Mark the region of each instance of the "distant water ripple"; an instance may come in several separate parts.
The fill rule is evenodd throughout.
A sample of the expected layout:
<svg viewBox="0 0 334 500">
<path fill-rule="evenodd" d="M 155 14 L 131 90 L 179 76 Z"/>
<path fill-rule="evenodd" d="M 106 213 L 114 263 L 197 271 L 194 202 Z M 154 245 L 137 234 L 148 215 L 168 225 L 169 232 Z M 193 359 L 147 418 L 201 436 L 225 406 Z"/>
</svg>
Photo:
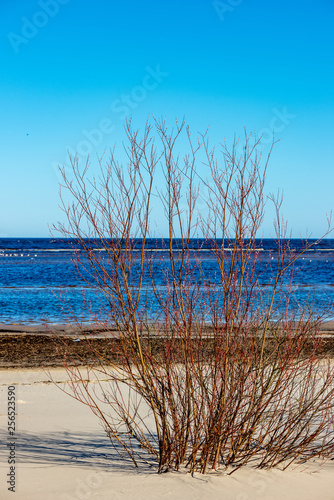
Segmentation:
<svg viewBox="0 0 334 500">
<path fill-rule="evenodd" d="M 75 252 L 69 241 L 39 238 L 0 239 L 0 308 L 1 314 L 0 323 L 39 323 L 45 320 L 56 323 L 70 320 L 69 310 L 85 321 L 92 319 L 89 309 L 98 316 L 106 302 L 102 294 L 96 293 L 93 283 L 89 283 L 89 275 L 85 276 L 86 280 L 79 276 L 73 263 Z M 292 289 L 293 293 L 290 306 L 297 309 L 311 301 L 314 312 L 321 312 L 330 304 L 334 303 L 334 239 L 326 239 L 309 249 L 296 261 Z M 217 277 L 218 268 L 209 242 L 204 240 L 192 240 L 190 246 L 190 262 L 201 263 L 201 272 L 195 271 L 192 279 L 204 290 L 210 284 L 210 290 L 218 296 L 221 292 L 221 286 Z M 276 242 L 265 239 L 259 242 L 253 252 L 259 255 L 259 265 L 263 265 L 263 273 L 259 279 L 258 287 L 264 295 L 270 288 L 277 255 Z M 151 240 L 147 241 L 147 249 L 159 258 L 155 270 L 155 278 L 161 293 L 164 294 L 164 272 L 168 266 L 167 240 Z M 149 313 L 154 315 L 158 308 L 150 286 L 149 272 L 145 278 L 143 293 L 151 308 Z M 290 240 L 290 249 L 293 254 L 300 251 L 304 243 L 299 240 Z M 102 253 L 97 241 L 94 250 Z M 176 252 L 179 243 L 176 239 L 174 244 Z M 227 256 L 232 249 L 226 248 Z"/>
</svg>

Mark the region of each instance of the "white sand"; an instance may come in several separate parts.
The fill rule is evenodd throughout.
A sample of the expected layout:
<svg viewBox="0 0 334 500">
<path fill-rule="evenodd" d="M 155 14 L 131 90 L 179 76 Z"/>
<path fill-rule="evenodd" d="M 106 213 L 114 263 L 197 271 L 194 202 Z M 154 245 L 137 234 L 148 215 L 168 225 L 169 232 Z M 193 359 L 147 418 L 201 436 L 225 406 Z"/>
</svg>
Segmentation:
<svg viewBox="0 0 334 500">
<path fill-rule="evenodd" d="M 0 499 L 31 500 L 52 500 L 97 499 L 103 500 L 136 499 L 174 499 L 253 500 L 257 499 L 280 500 L 300 499 L 307 500 L 334 500 L 334 460 L 321 465 L 315 461 L 311 465 L 294 467 L 284 472 L 279 470 L 263 471 L 246 468 L 230 476 L 223 474 L 211 474 L 207 476 L 172 473 L 158 475 L 149 470 L 136 471 L 126 460 L 122 460 L 112 452 L 109 442 L 96 418 L 88 408 L 67 396 L 48 380 L 48 376 L 41 370 L 4 371 L 0 372 L 1 405 L 0 410 L 1 440 L 0 461 L 1 468 Z M 6 475 L 9 471 L 8 459 L 7 406 L 7 385 L 16 385 L 17 405 L 16 490 L 15 494 L 7 490 Z M 52 377 L 58 381 L 66 380 L 66 373 L 60 369 L 52 369 Z"/>
</svg>

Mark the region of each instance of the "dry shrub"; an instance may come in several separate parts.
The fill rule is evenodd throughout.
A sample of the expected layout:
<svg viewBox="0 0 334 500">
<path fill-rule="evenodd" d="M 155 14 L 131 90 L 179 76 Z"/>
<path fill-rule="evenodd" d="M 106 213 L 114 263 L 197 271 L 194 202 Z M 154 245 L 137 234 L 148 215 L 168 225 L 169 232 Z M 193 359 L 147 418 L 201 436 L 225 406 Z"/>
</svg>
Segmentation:
<svg viewBox="0 0 334 500">
<path fill-rule="evenodd" d="M 63 178 L 73 202 L 62 204 L 69 224 L 57 226 L 62 235 L 70 238 L 77 251 L 75 262 L 80 275 L 103 296 L 106 309 L 94 321 L 110 340 L 110 350 L 118 346 L 117 361 L 107 360 L 83 329 L 81 342 L 85 341 L 95 359 L 85 369 L 77 365 L 67 345 L 64 361 L 70 380 L 67 392 L 89 406 L 102 422 L 115 449 L 128 454 L 136 466 L 145 461 L 156 464 L 159 471 L 186 469 L 203 473 L 223 466 L 233 471 L 246 464 L 266 468 L 333 455 L 333 368 L 330 362 L 321 358 L 319 328 L 322 318 L 304 310 L 296 315 L 289 303 L 292 295 L 293 265 L 307 247 L 297 255 L 290 252 L 284 222 L 280 215 L 281 200 L 271 197 L 277 213 L 275 225 L 278 252 L 265 263 L 256 238 L 263 220 L 265 203 L 264 180 L 274 141 L 262 168 L 258 148 L 261 140 L 246 134 L 243 146 L 236 141 L 230 150 L 223 143 L 222 156 L 217 159 L 204 133 L 195 146 L 184 123 L 178 124 L 170 131 L 164 121 L 155 120 L 153 127 L 147 122 L 143 136 L 127 122 L 127 166 L 119 165 L 113 153 L 106 164 L 100 163 L 99 179 L 87 180 L 88 163 L 82 172 L 76 158 L 72 158 L 73 179 Z M 156 252 L 152 246 L 151 211 L 156 208 L 156 180 L 158 170 L 158 196 L 168 229 L 164 252 Z M 204 268 L 199 253 L 191 248 L 191 242 L 200 232 L 210 246 L 215 262 L 214 272 Z M 175 152 L 176 144 L 184 135 L 190 152 L 181 159 Z M 196 169 L 198 157 L 203 158 L 210 179 L 201 179 Z M 273 279 L 269 288 L 260 287 L 261 276 L 269 267 Z M 204 186 L 207 211 L 196 212 L 199 195 L 203 198 Z M 161 171 L 165 182 L 161 188 Z"/>
</svg>

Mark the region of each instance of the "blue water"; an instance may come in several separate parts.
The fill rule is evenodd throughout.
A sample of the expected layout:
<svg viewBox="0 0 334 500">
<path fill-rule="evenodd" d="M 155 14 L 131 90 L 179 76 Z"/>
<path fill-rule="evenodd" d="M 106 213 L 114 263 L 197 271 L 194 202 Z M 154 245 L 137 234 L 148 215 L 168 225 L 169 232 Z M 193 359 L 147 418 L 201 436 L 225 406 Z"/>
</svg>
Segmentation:
<svg viewBox="0 0 334 500">
<path fill-rule="evenodd" d="M 60 323 L 73 320 L 73 314 L 84 321 L 91 321 L 95 316 L 100 317 L 108 313 L 108 305 L 102 294 L 96 291 L 93 280 L 85 270 L 79 274 L 75 266 L 75 254 L 73 243 L 67 240 L 39 239 L 6 239 L 0 239 L 0 323 L 39 323 L 43 322 Z M 334 239 L 325 239 L 306 251 L 295 263 L 290 308 L 300 309 L 310 302 L 315 313 L 321 313 L 334 303 Z M 188 278 L 188 284 L 195 283 L 204 287 L 210 284 L 222 307 L 221 288 L 217 263 L 209 241 L 199 240 L 192 240 L 190 244 L 190 264 L 194 263 Z M 154 269 L 154 278 L 162 297 L 166 288 L 166 276 L 169 269 L 167 249 L 168 240 L 149 240 L 146 245 L 150 259 L 157 257 L 154 267 L 147 267 L 144 278 L 143 297 L 143 306 L 152 317 L 158 312 L 159 306 L 152 291 L 150 276 L 150 270 Z M 258 260 L 257 267 L 263 273 L 259 276 L 258 285 L 264 296 L 270 288 L 277 262 L 277 245 L 274 240 L 258 240 L 254 253 Z M 298 253 L 306 243 L 299 240 L 290 240 L 291 255 Z M 133 267 L 132 284 L 136 286 L 136 266 Z M 180 241 L 174 240 L 174 247 L 176 251 Z M 94 250 L 100 255 L 98 242 Z M 135 240 L 133 246 L 140 244 L 140 240 Z M 287 279 L 285 291 L 290 287 Z M 327 318 L 334 318 L 334 313 Z M 230 254 L 226 247 L 226 255 Z"/>
</svg>

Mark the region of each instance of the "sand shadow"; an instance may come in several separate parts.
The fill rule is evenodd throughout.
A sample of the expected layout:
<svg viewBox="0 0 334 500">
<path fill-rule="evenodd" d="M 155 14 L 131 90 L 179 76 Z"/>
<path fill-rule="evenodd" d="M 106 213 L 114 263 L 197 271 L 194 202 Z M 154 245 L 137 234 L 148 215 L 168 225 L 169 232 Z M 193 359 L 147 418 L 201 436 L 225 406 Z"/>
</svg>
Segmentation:
<svg viewBox="0 0 334 500">
<path fill-rule="evenodd" d="M 41 465 L 74 467 L 78 466 L 83 467 L 91 467 L 113 471 L 119 471 L 133 473 L 144 472 L 145 474 L 157 472 L 156 463 L 148 457 L 149 464 L 139 460 L 137 469 L 130 458 L 119 446 L 115 449 L 111 444 L 107 436 L 103 432 L 94 434 L 90 433 L 78 433 L 64 432 L 43 433 L 39 434 L 24 432 L 17 432 L 16 449 L 17 464 L 32 464 Z M 0 439 L 4 442 L 8 442 L 8 436 L 4 432 L 0 432 Z"/>
</svg>

